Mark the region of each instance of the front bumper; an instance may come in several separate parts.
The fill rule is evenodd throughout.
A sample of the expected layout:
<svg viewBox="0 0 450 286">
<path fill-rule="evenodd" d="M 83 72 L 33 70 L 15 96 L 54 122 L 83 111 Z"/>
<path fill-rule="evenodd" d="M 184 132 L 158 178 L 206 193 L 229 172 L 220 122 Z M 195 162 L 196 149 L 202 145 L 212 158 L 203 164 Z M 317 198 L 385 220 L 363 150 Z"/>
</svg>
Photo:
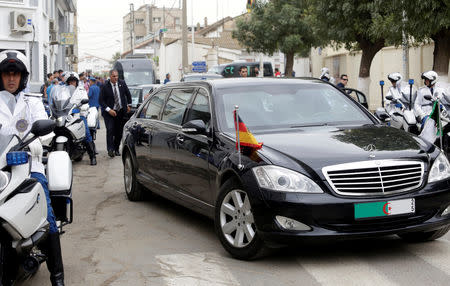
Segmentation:
<svg viewBox="0 0 450 286">
<path fill-rule="evenodd" d="M 299 240 L 344 239 L 364 238 L 418 231 L 431 231 L 445 226 L 450 225 L 450 215 L 441 216 L 442 212 L 450 205 L 450 188 L 448 180 L 425 186 L 423 189 L 405 194 L 386 197 L 370 198 L 357 198 L 339 197 L 331 193 L 315 194 L 284 193 L 260 190 L 261 200 L 252 205 L 256 226 L 262 238 L 266 241 L 285 244 Z M 402 215 L 356 220 L 354 207 L 355 203 L 375 202 L 399 200 L 410 198 L 415 198 L 415 213 Z M 287 217 L 298 221 L 312 228 L 308 231 L 294 231 L 283 229 L 275 219 L 276 215 Z"/>
</svg>

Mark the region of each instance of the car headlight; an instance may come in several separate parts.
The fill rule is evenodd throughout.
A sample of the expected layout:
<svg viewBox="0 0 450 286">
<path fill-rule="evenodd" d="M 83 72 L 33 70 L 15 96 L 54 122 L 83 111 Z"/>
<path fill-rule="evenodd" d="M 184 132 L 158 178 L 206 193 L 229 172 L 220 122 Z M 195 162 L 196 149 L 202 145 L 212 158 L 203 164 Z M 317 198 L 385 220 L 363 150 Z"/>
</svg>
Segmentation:
<svg viewBox="0 0 450 286">
<path fill-rule="evenodd" d="M 323 191 L 316 183 L 306 176 L 291 170 L 284 168 L 272 165 L 267 165 L 263 166 L 259 166 L 252 169 L 253 172 L 257 180 L 259 187 L 276 191 L 287 192 L 316 193 L 323 193 Z"/>
<path fill-rule="evenodd" d="M 440 153 L 440 154 L 435 160 L 430 170 L 429 176 L 428 179 L 428 183 L 430 183 L 438 181 L 449 178 L 450 176 L 450 164 L 444 153 Z"/>
</svg>

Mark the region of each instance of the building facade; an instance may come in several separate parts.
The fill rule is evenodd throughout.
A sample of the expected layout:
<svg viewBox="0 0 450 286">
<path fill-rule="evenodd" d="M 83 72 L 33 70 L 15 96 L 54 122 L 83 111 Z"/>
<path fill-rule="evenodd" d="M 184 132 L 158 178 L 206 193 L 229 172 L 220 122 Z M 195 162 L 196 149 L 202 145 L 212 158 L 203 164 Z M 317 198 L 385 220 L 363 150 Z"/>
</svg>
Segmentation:
<svg viewBox="0 0 450 286">
<path fill-rule="evenodd" d="M 76 23 L 76 0 L 0 0 L 0 51 L 11 49 L 22 51 L 29 58 L 30 72 L 29 89 L 34 92 L 38 91 L 46 78 L 46 74 L 54 70 L 61 69 L 65 70 L 72 69 L 76 69 L 77 57 L 77 45 L 75 29 Z"/>
<path fill-rule="evenodd" d="M 134 11 L 131 11 L 123 17 L 123 49 L 124 53 L 131 50 L 131 44 L 134 48 L 149 38 L 149 35 L 159 35 L 161 29 L 167 29 L 166 32 L 181 31 L 181 26 L 182 10 L 177 8 L 159 8 L 153 5 L 149 5 L 147 4 Z"/>
</svg>

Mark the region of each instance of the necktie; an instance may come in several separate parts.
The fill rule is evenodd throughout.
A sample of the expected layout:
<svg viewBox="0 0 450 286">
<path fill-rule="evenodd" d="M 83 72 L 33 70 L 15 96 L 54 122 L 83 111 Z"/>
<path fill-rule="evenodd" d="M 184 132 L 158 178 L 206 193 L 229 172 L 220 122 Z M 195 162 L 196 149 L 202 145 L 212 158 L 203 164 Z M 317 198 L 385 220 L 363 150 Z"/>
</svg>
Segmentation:
<svg viewBox="0 0 450 286">
<path fill-rule="evenodd" d="M 114 102 L 114 107 L 113 109 L 117 111 L 121 109 L 120 108 L 119 96 L 116 89 L 117 88 L 117 84 L 114 84 L 113 89 L 114 94 L 114 98 L 115 104 Z"/>
</svg>

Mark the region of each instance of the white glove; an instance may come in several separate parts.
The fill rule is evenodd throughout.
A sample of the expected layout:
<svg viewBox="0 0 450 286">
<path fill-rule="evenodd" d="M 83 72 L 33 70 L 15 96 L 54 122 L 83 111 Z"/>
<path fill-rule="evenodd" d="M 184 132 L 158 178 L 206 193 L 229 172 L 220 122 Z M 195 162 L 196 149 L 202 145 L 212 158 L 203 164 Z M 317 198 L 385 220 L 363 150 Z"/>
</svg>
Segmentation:
<svg viewBox="0 0 450 286">
<path fill-rule="evenodd" d="M 42 162 L 43 148 L 41 143 L 40 140 L 35 140 L 29 144 L 28 147 L 29 147 L 32 159 L 32 162 Z"/>
</svg>

